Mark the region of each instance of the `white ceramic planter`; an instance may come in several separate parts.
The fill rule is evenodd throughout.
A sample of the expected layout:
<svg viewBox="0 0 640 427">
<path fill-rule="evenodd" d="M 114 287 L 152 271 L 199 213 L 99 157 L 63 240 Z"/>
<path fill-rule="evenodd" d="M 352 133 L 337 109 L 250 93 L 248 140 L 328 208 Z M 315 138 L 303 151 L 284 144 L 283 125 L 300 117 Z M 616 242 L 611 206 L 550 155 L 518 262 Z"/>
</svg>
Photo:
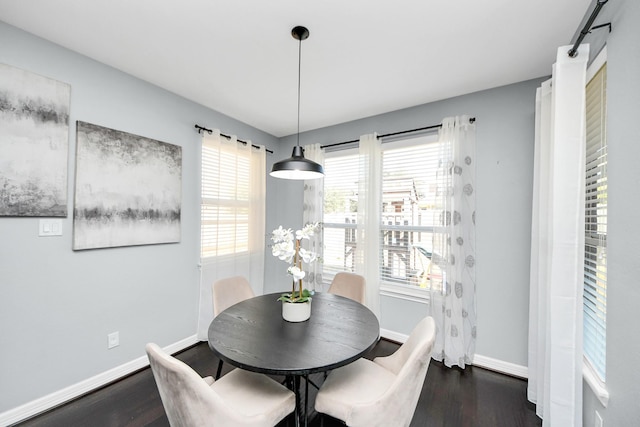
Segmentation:
<svg viewBox="0 0 640 427">
<path fill-rule="evenodd" d="M 283 319 L 289 322 L 302 322 L 307 320 L 310 318 L 311 310 L 311 298 L 307 302 L 303 303 L 296 303 L 282 302 L 282 313 Z"/>
</svg>

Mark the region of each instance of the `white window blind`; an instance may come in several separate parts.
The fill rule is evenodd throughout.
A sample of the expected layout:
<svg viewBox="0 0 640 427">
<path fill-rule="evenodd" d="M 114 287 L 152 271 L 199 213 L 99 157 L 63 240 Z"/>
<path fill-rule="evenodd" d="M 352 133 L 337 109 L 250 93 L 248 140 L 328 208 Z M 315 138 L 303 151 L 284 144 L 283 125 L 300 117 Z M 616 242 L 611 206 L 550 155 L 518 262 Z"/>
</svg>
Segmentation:
<svg viewBox="0 0 640 427">
<path fill-rule="evenodd" d="M 354 260 L 357 208 L 358 176 L 358 155 L 357 150 L 345 150 L 326 154 L 324 167 L 325 173 L 324 183 L 323 234 L 324 247 L 323 260 L 323 280 L 329 284 L 336 272 L 344 271 L 354 272 Z"/>
<path fill-rule="evenodd" d="M 599 376 L 601 380 L 605 381 L 606 351 L 606 301 L 607 279 L 607 163 L 606 118 L 606 63 L 588 83 L 586 90 L 586 165 L 585 188 L 585 251 L 583 307 L 584 313 L 584 350 L 585 356 Z"/>
<path fill-rule="evenodd" d="M 234 150 L 233 144 L 227 149 L 225 145 L 210 145 L 205 142 L 202 148 L 202 178 L 201 186 L 202 190 L 201 215 L 201 257 L 205 258 L 247 252 L 249 248 L 250 158 L 250 151 Z"/>
<path fill-rule="evenodd" d="M 436 187 L 436 170 L 438 166 L 438 144 L 434 136 L 409 139 L 383 145 L 382 168 L 383 181 L 382 186 L 382 205 L 380 259 L 382 283 L 413 287 L 426 288 L 433 272 L 430 266 L 432 251 L 432 237 L 434 214 L 433 205 Z"/>
</svg>

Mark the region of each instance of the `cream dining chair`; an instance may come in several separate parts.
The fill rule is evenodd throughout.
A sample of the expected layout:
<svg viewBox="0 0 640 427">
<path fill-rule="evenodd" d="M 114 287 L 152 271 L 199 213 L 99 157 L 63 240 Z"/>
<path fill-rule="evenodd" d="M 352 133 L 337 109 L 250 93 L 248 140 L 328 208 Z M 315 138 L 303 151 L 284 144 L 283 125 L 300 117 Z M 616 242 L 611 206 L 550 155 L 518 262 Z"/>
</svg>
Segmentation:
<svg viewBox="0 0 640 427">
<path fill-rule="evenodd" d="M 338 272 L 335 276 L 328 290 L 329 293 L 331 293 L 349 298 L 365 305 L 366 301 L 366 282 L 364 277 L 355 273 L 343 272 Z"/>
<path fill-rule="evenodd" d="M 245 277 L 241 276 L 234 276 L 217 280 L 212 285 L 213 313 L 215 317 L 229 307 L 246 299 L 253 298 L 255 295 L 249 283 Z"/>
<path fill-rule="evenodd" d="M 241 301 L 254 297 L 255 295 L 248 281 L 241 275 L 217 280 L 212 285 L 213 314 L 215 318 L 223 311 Z M 220 360 L 217 368 L 216 379 L 219 379 L 224 361 Z"/>
<path fill-rule="evenodd" d="M 436 335 L 436 327 L 433 318 L 425 317 L 412 331 L 407 341 L 390 356 L 376 358 L 372 361 L 362 358 L 348 365 L 333 370 L 320 388 L 315 401 L 315 410 L 321 414 L 326 414 L 343 421 L 347 426 L 358 427 L 392 426 L 397 427 L 410 426 L 426 376 Z"/>
<path fill-rule="evenodd" d="M 355 273 L 345 272 L 339 272 L 334 277 L 327 292 L 349 298 L 358 302 L 361 304 L 366 305 L 366 281 L 364 277 Z M 326 378 L 329 372 L 325 371 L 324 376 Z M 318 388 L 315 383 L 311 382 L 314 387 Z"/>
<path fill-rule="evenodd" d="M 172 427 L 204 427 L 208 426 L 259 427 L 273 427 L 295 409 L 295 396 L 293 392 L 267 376 L 239 369 L 235 369 L 218 380 L 208 377 L 203 378 L 183 362 L 167 354 L 156 343 L 148 343 L 146 349 L 150 364 L 169 422 Z"/>
</svg>

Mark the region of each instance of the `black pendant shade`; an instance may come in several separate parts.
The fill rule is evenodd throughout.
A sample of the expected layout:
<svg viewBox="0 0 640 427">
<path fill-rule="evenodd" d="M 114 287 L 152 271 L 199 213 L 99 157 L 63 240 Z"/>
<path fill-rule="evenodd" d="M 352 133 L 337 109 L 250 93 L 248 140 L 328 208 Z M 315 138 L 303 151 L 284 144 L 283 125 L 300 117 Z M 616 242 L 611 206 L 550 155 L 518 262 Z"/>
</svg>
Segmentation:
<svg viewBox="0 0 640 427">
<path fill-rule="evenodd" d="M 277 178 L 288 179 L 298 179 L 303 180 L 321 178 L 324 176 L 323 167 L 319 164 L 312 161 L 304 157 L 304 149 L 299 146 L 294 146 L 291 157 L 274 163 L 270 175 Z"/>
<path fill-rule="evenodd" d="M 275 163 L 273 165 L 270 175 L 276 178 L 295 180 L 304 180 L 322 178 L 324 175 L 323 167 L 319 164 L 305 158 L 304 155 L 304 150 L 299 144 L 300 100 L 300 85 L 301 51 L 301 42 L 310 36 L 307 28 L 301 26 L 297 26 L 292 29 L 292 36 L 299 41 L 298 81 L 298 115 L 297 142 L 293 149 L 292 156 L 288 158 Z"/>
</svg>

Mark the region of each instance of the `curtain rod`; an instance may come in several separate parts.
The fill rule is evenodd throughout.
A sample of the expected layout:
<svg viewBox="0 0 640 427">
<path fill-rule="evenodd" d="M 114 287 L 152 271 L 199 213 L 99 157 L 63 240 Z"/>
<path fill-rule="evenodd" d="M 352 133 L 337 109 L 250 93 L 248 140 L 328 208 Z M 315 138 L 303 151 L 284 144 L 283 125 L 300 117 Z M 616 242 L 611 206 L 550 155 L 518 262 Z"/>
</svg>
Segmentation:
<svg viewBox="0 0 640 427">
<path fill-rule="evenodd" d="M 439 128 L 443 125 L 442 124 L 433 125 L 424 127 L 407 130 L 397 132 L 389 133 L 378 136 L 380 138 L 382 138 L 420 131 Z M 344 145 L 352 143 L 359 142 L 359 139 L 356 139 L 342 142 L 323 145 L 320 148 L 322 149 L 330 147 Z M 470 123 L 474 123 L 476 119 L 473 117 L 469 118 Z"/>
<path fill-rule="evenodd" d="M 573 46 L 568 52 L 568 56 L 573 58 L 577 56 L 578 51 L 577 50 L 585 36 L 590 33 L 591 30 L 601 28 L 607 26 L 609 27 L 609 32 L 611 32 L 611 23 L 609 23 L 592 27 L 592 25 L 603 6 L 609 1 L 607 0 L 598 0 L 592 13 L 585 25 L 581 31 L 579 36 Z"/>
<path fill-rule="evenodd" d="M 195 124 L 195 128 L 198 129 L 198 133 L 208 132 L 211 135 L 213 132 L 213 130 L 200 126 L 197 124 Z M 227 139 L 231 139 L 231 136 L 221 133 L 219 134 Z M 249 144 L 248 143 L 247 141 L 242 141 L 244 140 L 237 139 L 237 141 L 245 145 Z M 265 148 L 265 151 L 273 155 L 273 151 L 270 150 Z M 253 147 L 259 149 L 260 147 L 256 145 L 252 144 L 250 145 Z"/>
</svg>

